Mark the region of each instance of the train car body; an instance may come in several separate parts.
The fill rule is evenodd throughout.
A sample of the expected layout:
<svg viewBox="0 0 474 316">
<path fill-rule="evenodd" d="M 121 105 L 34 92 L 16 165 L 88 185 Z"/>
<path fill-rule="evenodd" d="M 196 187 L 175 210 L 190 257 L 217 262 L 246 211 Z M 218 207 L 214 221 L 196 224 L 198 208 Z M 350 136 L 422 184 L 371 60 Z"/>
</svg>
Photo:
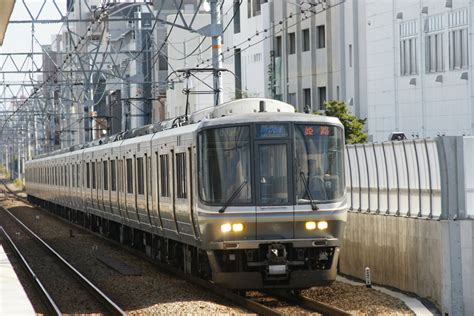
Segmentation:
<svg viewBox="0 0 474 316">
<path fill-rule="evenodd" d="M 186 125 L 172 128 L 171 124 L 163 123 L 148 134 L 39 157 L 26 164 L 27 194 L 33 202 L 53 209 L 63 216 L 129 244 L 141 248 L 156 259 L 171 262 L 191 273 L 200 274 L 232 289 L 254 289 L 273 288 L 300 289 L 329 284 L 335 280 L 339 250 L 347 214 L 344 172 L 344 133 L 342 124 L 337 119 L 321 116 L 295 113 L 292 106 L 278 101 L 261 99 L 243 99 L 193 114 Z"/>
</svg>

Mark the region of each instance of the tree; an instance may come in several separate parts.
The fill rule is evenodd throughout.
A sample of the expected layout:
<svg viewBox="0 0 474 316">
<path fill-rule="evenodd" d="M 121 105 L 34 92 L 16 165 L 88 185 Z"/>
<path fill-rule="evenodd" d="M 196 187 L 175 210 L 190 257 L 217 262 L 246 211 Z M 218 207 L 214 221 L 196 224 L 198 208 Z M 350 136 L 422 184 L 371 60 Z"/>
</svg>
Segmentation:
<svg viewBox="0 0 474 316">
<path fill-rule="evenodd" d="M 364 126 L 366 122 L 366 119 L 360 119 L 354 115 L 349 112 L 346 104 L 342 101 L 331 100 L 325 102 L 325 106 L 324 115 L 329 116 L 335 117 L 339 118 L 345 129 L 345 138 L 346 144 L 362 143 L 366 142 L 368 137 L 368 133 L 364 132 Z"/>
</svg>

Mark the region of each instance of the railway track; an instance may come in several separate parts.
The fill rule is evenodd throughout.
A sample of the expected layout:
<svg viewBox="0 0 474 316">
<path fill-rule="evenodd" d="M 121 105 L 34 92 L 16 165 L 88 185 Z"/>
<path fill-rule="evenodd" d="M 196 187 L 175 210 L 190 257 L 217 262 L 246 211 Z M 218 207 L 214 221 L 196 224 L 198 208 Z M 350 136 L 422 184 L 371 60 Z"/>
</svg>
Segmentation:
<svg viewBox="0 0 474 316">
<path fill-rule="evenodd" d="M 274 316 L 288 314 L 288 312 L 279 311 L 281 306 L 289 306 L 292 313 L 303 314 L 301 313 L 315 312 L 324 315 L 345 316 L 350 314 L 333 306 L 299 295 L 292 295 L 287 293 L 273 292 L 264 293 L 260 291 L 258 297 L 243 295 L 215 285 L 211 282 L 186 274 L 180 270 L 164 264 L 158 263 L 143 253 L 134 249 L 121 244 L 97 233 L 92 232 L 79 225 L 72 223 L 65 219 L 55 214 L 48 212 L 48 214 L 75 228 L 83 230 L 100 238 L 124 248 L 128 251 L 141 258 L 152 262 L 162 270 L 185 280 L 238 305 L 252 312 L 262 315 Z M 2 185 L 6 188 L 6 192 L 18 200 L 31 205 L 31 203 L 25 198 L 20 196 L 14 192 L 2 181 Z M 277 301 L 277 303 L 267 303 L 272 301 Z M 40 208 L 35 205 L 36 208 Z"/>
<path fill-rule="evenodd" d="M 0 231 L 29 275 L 34 280 L 37 287 L 39 289 L 44 302 L 52 314 L 60 315 L 74 311 L 83 309 L 103 312 L 112 315 L 126 315 L 126 312 L 119 307 L 116 303 L 76 269 L 49 245 L 17 218 L 7 209 L 0 207 L 0 210 L 10 218 L 9 230 L 14 231 L 17 236 L 16 242 L 3 226 Z M 71 297 L 62 291 L 61 288 L 66 288 L 71 289 L 77 296 Z M 48 274 L 46 270 L 54 271 L 54 281 L 52 278 L 52 272 Z M 25 234 L 22 235 L 16 228 L 20 228 Z M 81 302 L 87 302 L 85 306 L 81 306 Z M 47 262 L 47 269 L 44 268 Z"/>
</svg>

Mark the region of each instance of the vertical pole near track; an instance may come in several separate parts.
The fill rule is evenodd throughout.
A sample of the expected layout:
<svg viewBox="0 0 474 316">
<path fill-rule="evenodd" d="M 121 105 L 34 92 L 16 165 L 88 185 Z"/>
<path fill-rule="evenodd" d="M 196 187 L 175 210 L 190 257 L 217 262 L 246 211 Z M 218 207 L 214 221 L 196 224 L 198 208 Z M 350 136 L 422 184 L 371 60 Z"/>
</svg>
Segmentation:
<svg viewBox="0 0 474 316">
<path fill-rule="evenodd" d="M 216 106 L 220 104 L 221 100 L 221 96 L 223 88 L 223 82 L 221 73 L 220 69 L 222 69 L 222 32 L 218 32 L 213 34 L 212 39 L 212 65 L 214 69 L 213 79 L 214 97 L 214 105 Z M 218 0 L 210 0 L 211 14 L 211 25 L 216 26 L 222 26 L 222 17 L 220 8 L 218 5 Z"/>
</svg>

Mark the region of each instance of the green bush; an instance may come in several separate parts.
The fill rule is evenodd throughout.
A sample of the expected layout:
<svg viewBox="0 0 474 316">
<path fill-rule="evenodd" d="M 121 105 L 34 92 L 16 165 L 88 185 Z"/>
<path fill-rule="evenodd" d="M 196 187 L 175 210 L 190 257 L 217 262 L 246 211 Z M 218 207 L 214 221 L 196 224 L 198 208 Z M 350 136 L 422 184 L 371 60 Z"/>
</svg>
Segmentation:
<svg viewBox="0 0 474 316">
<path fill-rule="evenodd" d="M 24 189 L 24 185 L 23 181 L 19 178 L 16 178 L 13 183 L 16 187 L 22 189 L 22 190 Z"/>
</svg>

